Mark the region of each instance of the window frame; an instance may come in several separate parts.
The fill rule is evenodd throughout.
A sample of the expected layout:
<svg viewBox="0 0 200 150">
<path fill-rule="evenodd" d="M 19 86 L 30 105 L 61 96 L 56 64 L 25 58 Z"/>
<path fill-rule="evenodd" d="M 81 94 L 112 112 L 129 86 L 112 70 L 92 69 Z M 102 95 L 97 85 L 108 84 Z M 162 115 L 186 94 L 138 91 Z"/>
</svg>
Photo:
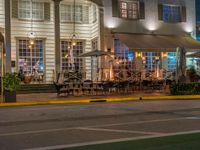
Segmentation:
<svg viewBox="0 0 200 150">
<path fill-rule="evenodd" d="M 60 67 L 61 71 L 70 71 L 69 61 L 68 58 L 65 58 L 65 55 L 68 53 L 63 54 L 63 50 L 64 51 L 69 53 L 69 49 L 68 46 L 70 45 L 71 47 L 71 44 L 68 44 L 71 43 L 71 40 L 69 39 L 61 39 L 60 44 L 60 59 L 61 57 Z M 81 41 L 82 45 L 81 43 L 82 49 L 82 53 L 79 53 L 76 57 L 74 54 L 74 63 L 77 63 L 76 61 L 78 61 L 78 66 L 80 66 L 80 63 L 82 63 L 82 66 L 78 68 L 80 69 L 78 70 L 82 70 L 82 72 L 85 68 L 84 62 L 84 58 L 79 57 L 79 55 L 83 54 L 85 49 L 85 40 L 77 40 L 77 43 L 80 43 Z M 61 44 L 64 42 L 68 43 L 65 45 L 64 44 L 65 48 L 66 49 L 62 49 L 63 45 Z M 77 51 L 77 47 L 76 49 L 73 49 L 73 54 L 75 53 L 74 51 Z M 67 63 L 69 65 L 64 66 L 63 63 Z M 63 62 L 63 59 L 68 59 L 67 60 L 66 62 Z M 75 44 L 77 45 L 74 47 L 81 46 L 79 45 Z"/>
<path fill-rule="evenodd" d="M 169 4 L 162 4 L 163 6 L 162 14 L 163 13 L 162 17 L 163 19 L 162 18 L 163 22 L 168 23 L 181 23 L 182 21 L 181 17 L 182 19 L 182 9 L 181 11 L 182 6 L 181 5 Z M 174 19 L 175 20 L 169 19 L 171 20 L 165 20 L 164 17 L 165 19 L 164 14 L 164 8 L 165 6 L 172 7 L 170 8 L 175 7 L 178 9 L 179 9 L 179 17 L 178 15 L 179 19 L 180 20 L 176 20 Z M 170 16 L 171 14 L 174 16 L 175 16 L 174 13 L 172 14 L 172 11 L 170 11 Z"/>
<path fill-rule="evenodd" d="M 74 18 L 73 11 L 74 11 L 73 4 L 69 3 L 63 3 L 61 4 L 60 5 L 60 19 L 61 23 L 72 23 L 74 22 Z M 75 10 L 75 23 L 78 24 L 83 24 L 85 22 L 84 17 L 85 13 L 84 15 L 84 8 L 85 10 L 84 6 L 88 7 L 88 10 L 89 8 L 90 10 L 89 5 L 77 4 Z M 62 12 L 61 7 L 64 7 L 69 6 L 70 6 L 71 12 L 70 11 L 70 16 L 71 20 L 69 20 L 69 21 L 65 19 L 66 20 L 62 19 L 67 17 L 66 16 L 62 17 L 62 13 L 66 15 L 66 8 L 64 10 L 64 12 Z M 76 19 L 77 15 L 77 10 L 76 12 L 77 7 L 81 7 L 81 14 L 79 11 L 79 17 L 81 17 L 81 19 L 79 20 Z M 89 13 L 87 16 L 89 17 Z"/>
<path fill-rule="evenodd" d="M 134 20 L 139 20 L 140 19 L 139 15 L 140 17 L 140 2 L 135 0 L 136 1 L 131 1 L 121 0 L 119 3 L 119 15 L 121 19 Z M 136 8 L 138 9 L 134 11 L 132 7 L 132 11 L 130 8 L 130 3 L 133 7 L 133 4 L 135 4 L 138 6 Z M 122 14 L 122 10 L 126 11 L 127 17 L 123 17 Z M 126 3 L 127 6 L 126 7 L 128 8 L 124 9 L 122 7 L 122 3 Z M 133 12 L 134 12 L 138 13 L 136 14 L 136 18 L 133 18 Z M 129 12 L 131 10 L 132 17 L 128 16 L 130 15 Z"/>
<path fill-rule="evenodd" d="M 97 6 L 95 5 L 92 6 L 93 14 L 93 23 L 96 23 L 97 21 Z"/>
<path fill-rule="evenodd" d="M 23 20 L 27 20 L 40 21 L 44 21 L 45 19 L 45 13 L 44 10 L 45 12 L 44 8 L 45 10 L 44 6 L 44 2 L 34 1 L 33 2 L 26 0 L 18 0 L 18 12 L 19 16 L 18 14 L 18 19 Z M 20 4 L 24 2 L 28 2 L 30 6 L 29 13 L 30 13 L 30 17 L 25 18 L 27 17 L 22 17 L 22 15 L 19 15 L 22 13 L 20 11 L 24 9 L 20 7 L 21 5 Z M 39 18 L 33 18 L 33 12 L 34 8 L 33 7 L 33 3 L 42 5 L 42 15 L 41 16 L 43 17 Z M 27 11 L 27 8 L 23 8 L 26 9 Z"/>
<path fill-rule="evenodd" d="M 25 51 L 30 50 L 28 47 L 28 39 L 26 37 L 22 38 L 23 37 L 17 37 L 16 39 L 17 43 L 16 41 L 17 46 L 16 44 L 17 48 L 16 57 L 16 63 L 17 61 L 16 66 L 17 72 L 20 68 L 19 62 L 20 56 L 20 41 L 22 41 L 26 42 L 27 46 Z M 35 40 L 37 41 L 41 41 L 42 43 L 42 63 L 44 66 L 42 74 L 45 76 L 46 72 L 46 66 L 45 62 L 46 64 L 45 57 L 45 45 L 46 47 L 45 42 L 46 39 L 44 38 L 39 38 Z M 30 54 L 29 58 L 31 59 L 32 56 L 32 59 L 36 57 L 33 57 L 33 51 L 32 54 Z M 33 67 L 31 63 L 30 68 L 32 67 L 33 70 Z M 43 82 L 45 82 L 45 78 L 44 77 Z M 38 58 L 40 59 L 40 55 Z M 32 72 L 31 70 L 30 72 Z"/>
</svg>

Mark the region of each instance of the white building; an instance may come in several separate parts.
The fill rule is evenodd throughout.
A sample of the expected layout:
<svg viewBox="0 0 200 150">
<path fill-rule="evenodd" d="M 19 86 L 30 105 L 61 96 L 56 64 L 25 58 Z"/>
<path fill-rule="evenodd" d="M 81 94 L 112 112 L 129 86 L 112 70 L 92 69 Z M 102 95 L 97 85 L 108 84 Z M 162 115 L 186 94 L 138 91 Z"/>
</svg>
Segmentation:
<svg viewBox="0 0 200 150">
<path fill-rule="evenodd" d="M 68 71 L 71 67 L 75 67 L 86 72 L 86 78 L 91 79 L 91 71 L 97 68 L 91 69 L 91 58 L 84 59 L 77 56 L 82 53 L 91 51 L 96 49 L 107 51 L 113 51 L 115 55 L 112 60 L 110 57 L 105 59 L 109 64 L 104 65 L 104 74 L 103 78 L 111 79 L 118 73 L 114 71 L 119 63 L 118 70 L 123 69 L 119 67 L 121 63 L 124 69 L 136 70 L 142 72 L 144 77 L 146 71 L 155 72 L 157 77 L 162 77 L 162 71 L 174 71 L 176 64 L 176 48 L 185 48 L 188 52 L 193 51 L 198 51 L 200 47 L 199 42 L 195 41 L 192 37 L 195 33 L 196 28 L 195 15 L 195 0 L 75 0 L 75 5 L 73 0 L 0 0 L 0 30 L 5 34 L 6 50 L 6 70 L 18 72 L 22 68 L 28 73 L 32 74 L 36 68 L 39 72 L 43 74 L 43 83 L 51 83 L 56 72 Z M 35 39 L 34 43 L 30 48 L 30 33 L 34 34 Z M 76 45 L 72 46 L 74 41 L 73 36 L 74 34 Z M 71 57 L 73 49 L 73 60 Z"/>
<path fill-rule="evenodd" d="M 6 49 L 6 56 L 7 60 L 6 67 L 7 71 L 11 70 L 17 73 L 21 67 L 29 74 L 31 74 L 37 69 L 43 76 L 44 83 L 49 83 L 53 81 L 53 77 L 56 72 L 66 71 L 71 67 L 70 60 L 72 60 L 69 55 L 73 46 L 73 66 L 86 72 L 86 77 L 90 79 L 91 64 L 91 58 L 85 59 L 77 57 L 82 53 L 94 50 L 95 49 L 100 49 L 101 45 L 100 31 L 101 31 L 100 23 L 101 11 L 101 4 L 97 1 L 75 0 L 0 0 L 0 27 L 5 31 Z M 34 38 L 34 44 L 30 46 L 30 34 L 33 34 Z M 72 46 L 74 41 L 71 39 L 75 39 L 76 45 Z"/>
</svg>

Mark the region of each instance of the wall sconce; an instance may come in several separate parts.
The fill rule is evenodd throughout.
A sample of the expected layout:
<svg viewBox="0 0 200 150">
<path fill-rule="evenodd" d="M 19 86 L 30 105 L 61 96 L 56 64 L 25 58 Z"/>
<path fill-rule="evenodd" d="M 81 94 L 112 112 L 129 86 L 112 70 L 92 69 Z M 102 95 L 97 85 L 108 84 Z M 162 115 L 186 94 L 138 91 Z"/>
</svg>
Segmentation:
<svg viewBox="0 0 200 150">
<path fill-rule="evenodd" d="M 142 57 L 142 53 L 140 52 L 136 52 L 136 57 Z"/>
<path fill-rule="evenodd" d="M 162 56 L 163 58 L 166 57 L 164 58 L 168 57 L 168 56 L 167 52 L 162 52 Z"/>
<path fill-rule="evenodd" d="M 157 57 L 156 55 L 155 60 L 158 61 L 159 59 L 158 55 Z"/>
</svg>

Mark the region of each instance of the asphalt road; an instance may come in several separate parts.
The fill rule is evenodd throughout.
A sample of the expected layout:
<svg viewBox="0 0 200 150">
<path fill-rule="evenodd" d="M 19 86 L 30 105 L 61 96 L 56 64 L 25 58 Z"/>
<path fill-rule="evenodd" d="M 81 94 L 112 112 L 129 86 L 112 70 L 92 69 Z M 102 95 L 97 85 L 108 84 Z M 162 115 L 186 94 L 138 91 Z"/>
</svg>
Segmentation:
<svg viewBox="0 0 200 150">
<path fill-rule="evenodd" d="M 200 132 L 200 100 L 180 101 L 145 101 L 129 102 L 107 103 L 96 103 L 73 105 L 52 105 L 21 107 L 4 107 L 0 108 L 0 150 L 37 149 L 52 149 L 102 143 L 106 143 L 120 141 L 124 141 L 132 139 L 138 139 L 163 136 L 169 135 Z"/>
</svg>

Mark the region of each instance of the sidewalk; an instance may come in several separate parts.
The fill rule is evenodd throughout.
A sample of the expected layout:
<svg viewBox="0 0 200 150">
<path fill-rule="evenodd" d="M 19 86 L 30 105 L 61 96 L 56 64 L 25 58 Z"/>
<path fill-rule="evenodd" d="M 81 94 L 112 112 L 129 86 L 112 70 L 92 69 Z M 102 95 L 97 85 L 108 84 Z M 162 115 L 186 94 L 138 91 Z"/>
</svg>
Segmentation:
<svg viewBox="0 0 200 150">
<path fill-rule="evenodd" d="M 0 103 L 0 107 L 5 106 L 22 106 L 41 105 L 59 104 L 63 104 L 82 103 L 101 102 L 114 102 L 127 101 L 154 100 L 193 100 L 195 99 L 200 100 L 200 95 L 187 95 L 175 96 L 171 96 L 166 93 L 160 92 L 136 92 L 132 94 L 115 94 L 107 96 L 104 95 L 100 96 L 94 96 L 90 95 L 84 96 L 59 96 L 58 97 L 56 93 L 44 93 L 24 94 L 18 94 L 17 97 L 17 103 Z"/>
<path fill-rule="evenodd" d="M 20 102 L 40 102 L 53 101 L 57 101 L 62 100 L 60 101 L 66 100 L 64 101 L 81 100 L 87 100 L 104 99 L 108 99 L 119 98 L 117 99 L 124 98 L 131 98 L 147 96 L 166 96 L 167 94 L 159 92 L 153 92 L 155 93 L 149 92 L 133 92 L 135 93 L 127 94 L 118 94 L 102 95 L 95 96 L 93 95 L 75 96 L 69 95 L 71 96 L 65 96 L 63 93 L 61 96 L 57 96 L 57 94 L 55 93 L 43 93 L 25 94 L 18 94 L 17 97 L 17 101 Z"/>
</svg>

